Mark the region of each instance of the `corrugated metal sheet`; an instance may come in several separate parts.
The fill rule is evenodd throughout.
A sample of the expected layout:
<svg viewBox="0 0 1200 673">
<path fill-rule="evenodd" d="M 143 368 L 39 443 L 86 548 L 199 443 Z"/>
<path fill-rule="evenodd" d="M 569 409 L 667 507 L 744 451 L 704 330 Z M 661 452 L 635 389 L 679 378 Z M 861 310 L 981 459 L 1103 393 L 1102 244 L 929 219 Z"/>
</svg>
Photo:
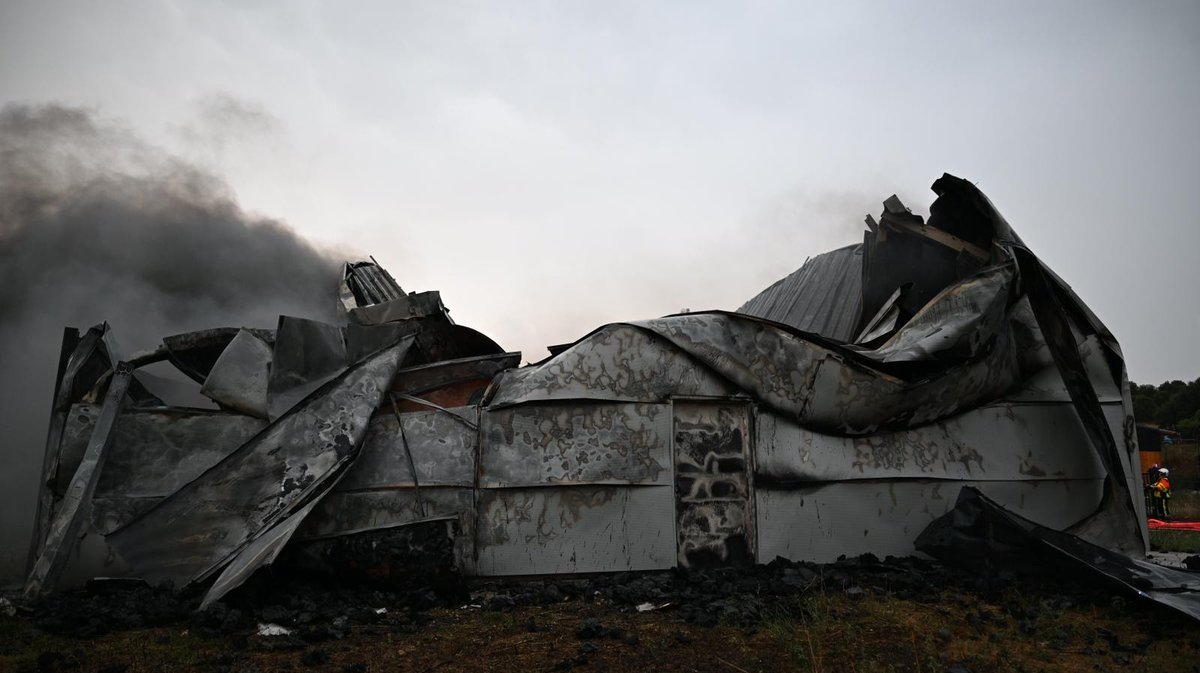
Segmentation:
<svg viewBox="0 0 1200 673">
<path fill-rule="evenodd" d="M 811 258 L 798 270 L 778 281 L 741 306 L 737 312 L 767 319 L 845 342 L 854 340 L 862 302 L 862 244 L 856 244 L 834 250 Z"/>
<path fill-rule="evenodd" d="M 1030 404 L 997 404 L 979 407 L 940 422 L 909 429 L 856 437 L 820 434 L 774 414 L 759 414 L 757 429 L 756 476 L 760 482 L 783 483 L 918 479 L 964 480 L 979 479 L 1024 481 L 1066 479 L 1102 479 L 1106 471 L 1095 453 L 1080 440 L 1083 431 L 1077 415 L 1068 403 Z"/>
<path fill-rule="evenodd" d="M 915 552 L 914 542 L 917 535 L 935 519 L 953 509 L 958 492 L 966 485 L 975 486 L 1014 512 L 1034 518 L 1054 528 L 1066 527 L 1094 512 L 1102 497 L 1104 479 L 1055 481 L 866 481 L 831 483 L 791 489 L 757 488 L 756 493 L 758 536 L 758 559 L 762 562 L 779 557 L 829 563 L 841 555 L 853 556 L 869 552 L 878 555 L 908 556 Z"/>
<path fill-rule="evenodd" d="M 488 411 L 484 416 L 483 434 L 486 450 L 482 454 L 481 485 L 485 487 L 597 484 L 671 484 L 669 405 L 588 403 L 584 404 L 558 403 L 545 405 L 528 405 Z"/>
<path fill-rule="evenodd" d="M 735 393 L 728 383 L 705 367 L 698 367 L 694 361 L 669 343 L 632 324 L 610 324 L 588 335 L 560 354 L 540 364 L 505 372 L 493 387 L 497 390 L 489 403 L 490 408 L 554 400 L 598 399 L 637 402 L 662 402 L 672 396 L 727 396 Z"/>
<path fill-rule="evenodd" d="M 471 513 L 474 508 L 472 487 L 435 487 L 422 488 L 419 500 L 414 488 L 381 488 L 376 490 L 347 492 L 335 491 L 324 497 L 297 533 L 297 539 L 308 540 L 341 536 L 408 525 L 431 520 L 454 519 L 465 513 Z"/>
<path fill-rule="evenodd" d="M 359 452 L 373 410 L 378 406 L 412 341 L 407 339 L 352 368 L 320 393 L 309 397 L 212 468 L 159 503 L 156 507 L 106 538 L 115 549 L 143 577 L 153 581 L 195 582 L 209 575 L 228 561 L 238 562 L 239 553 L 255 539 L 286 520 L 329 489 Z"/>
<path fill-rule="evenodd" d="M 674 489 L 669 486 L 566 486 L 549 488 L 480 489 L 479 494 L 479 527 L 477 539 L 478 575 L 511 575 L 600 572 L 674 568 L 676 561 L 676 543 L 674 527 Z"/>
</svg>

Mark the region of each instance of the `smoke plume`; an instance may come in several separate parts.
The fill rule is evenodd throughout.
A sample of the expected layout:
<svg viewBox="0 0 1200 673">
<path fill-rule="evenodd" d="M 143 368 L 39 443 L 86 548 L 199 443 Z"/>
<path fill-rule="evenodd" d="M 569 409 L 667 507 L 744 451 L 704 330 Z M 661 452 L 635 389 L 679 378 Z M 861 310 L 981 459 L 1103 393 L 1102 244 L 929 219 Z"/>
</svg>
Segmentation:
<svg viewBox="0 0 1200 673">
<path fill-rule="evenodd" d="M 121 353 L 157 345 L 162 336 L 214 326 L 274 326 L 279 313 L 333 320 L 337 263 L 304 241 L 280 222 L 251 216 L 241 210 L 222 180 L 135 137 L 123 128 L 78 107 L 17 105 L 0 108 L 0 424 L 2 431 L 0 485 L 5 499 L 0 518 L 0 579 L 11 581 L 23 573 L 62 329 L 109 321 Z"/>
</svg>

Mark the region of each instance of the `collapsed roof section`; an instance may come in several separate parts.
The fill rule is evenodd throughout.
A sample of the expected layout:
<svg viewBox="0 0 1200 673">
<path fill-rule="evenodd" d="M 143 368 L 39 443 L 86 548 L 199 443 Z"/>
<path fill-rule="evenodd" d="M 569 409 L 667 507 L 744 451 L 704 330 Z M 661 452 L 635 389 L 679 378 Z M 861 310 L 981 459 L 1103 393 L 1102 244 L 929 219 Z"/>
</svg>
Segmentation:
<svg viewBox="0 0 1200 673">
<path fill-rule="evenodd" d="M 83 369 L 92 350 L 67 342 L 46 451 L 46 470 L 30 592 L 93 575 L 131 575 L 208 586 L 206 601 L 215 600 L 281 553 L 355 539 L 341 549 L 385 549 L 418 522 L 446 522 L 457 571 L 477 575 L 576 573 L 748 564 L 776 558 L 825 561 L 846 553 L 911 554 L 919 533 L 953 508 L 955 494 L 969 485 L 1026 520 L 1117 552 L 1143 554 L 1147 546 L 1126 380 L 1117 343 L 1078 299 L 1026 249 L 986 198 L 970 183 L 948 175 L 938 180 L 929 223 L 888 198 L 879 221 L 870 218 L 863 243 L 814 258 L 735 312 L 705 312 L 603 326 L 536 365 L 517 368 L 520 353 L 507 353 L 482 334 L 451 322 L 437 293 L 408 294 L 374 261 L 346 264 L 340 294 L 350 324 L 337 326 L 283 316 L 275 330 L 227 329 L 174 337 L 109 374 L 111 358 Z M 137 378 L 137 363 L 167 358 L 201 384 L 219 411 L 169 407 L 116 387 Z M 92 533 L 72 556 L 79 530 Z"/>
</svg>

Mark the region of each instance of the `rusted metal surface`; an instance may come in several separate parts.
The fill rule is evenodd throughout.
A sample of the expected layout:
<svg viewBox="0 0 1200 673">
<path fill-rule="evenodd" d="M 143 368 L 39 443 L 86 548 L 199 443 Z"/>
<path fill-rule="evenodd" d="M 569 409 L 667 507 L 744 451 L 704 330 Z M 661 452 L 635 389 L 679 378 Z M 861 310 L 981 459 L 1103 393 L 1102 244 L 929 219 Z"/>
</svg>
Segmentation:
<svg viewBox="0 0 1200 673">
<path fill-rule="evenodd" d="M 56 509 L 43 546 L 25 585 L 25 596 L 34 597 L 53 589 L 76 544 L 87 528 L 90 504 L 102 471 L 113 436 L 117 418 L 126 400 L 126 396 L 132 377 L 132 369 L 125 363 L 119 363 L 106 393 L 104 403 L 81 461 L 60 504 Z"/>
<path fill-rule="evenodd" d="M 509 575 L 602 572 L 674 568 L 676 556 L 673 489 L 669 486 L 574 486 L 559 488 L 480 489 L 476 573 L 483 575 Z"/>
<path fill-rule="evenodd" d="M 561 484 L 646 484 L 669 485 L 671 480 L 670 437 L 670 405 L 593 403 L 560 403 L 522 406 L 488 410 L 483 416 L 484 450 L 482 454 L 481 485 L 488 488 Z"/>
<path fill-rule="evenodd" d="M 745 404 L 684 401 L 676 401 L 672 406 L 678 551 L 678 565 L 690 568 L 752 565 L 755 559 L 755 544 L 751 494 L 751 460 L 752 448 L 750 407 Z"/>
<path fill-rule="evenodd" d="M 108 536 L 108 540 L 138 573 L 152 580 L 171 579 L 182 585 L 210 576 L 263 533 L 286 521 L 305 505 L 329 489 L 358 452 L 374 409 L 379 405 L 411 341 L 407 340 L 361 363 L 294 408 L 211 469 L 126 526 Z"/>
</svg>

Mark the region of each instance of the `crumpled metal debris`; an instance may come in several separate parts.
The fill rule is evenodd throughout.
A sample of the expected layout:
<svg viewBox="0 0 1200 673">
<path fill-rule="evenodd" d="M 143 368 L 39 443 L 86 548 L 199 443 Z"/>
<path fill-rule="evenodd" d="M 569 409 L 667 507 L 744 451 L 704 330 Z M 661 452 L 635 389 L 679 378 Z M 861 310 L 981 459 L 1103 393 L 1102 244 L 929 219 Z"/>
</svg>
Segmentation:
<svg viewBox="0 0 1200 673">
<path fill-rule="evenodd" d="M 1196 620 L 1200 620 L 1200 572 L 1171 568 L 1130 557 L 1090 543 L 1076 536 L 1039 525 L 1011 512 L 973 488 L 963 487 L 953 510 L 932 523 L 915 541 L 919 550 L 943 561 L 971 569 L 1000 569 L 1020 566 L 1035 572 L 1054 562 L 1090 575 L 1120 591 L 1164 605 Z"/>
<path fill-rule="evenodd" d="M 134 388 L 117 427 L 119 467 L 95 498 L 91 527 L 106 557 L 128 566 L 104 571 L 208 586 L 207 605 L 289 550 L 316 552 L 326 567 L 365 569 L 373 577 L 404 574 L 401 557 L 436 558 L 445 551 L 464 575 L 521 575 L 699 567 L 786 559 L 820 561 L 865 553 L 911 555 L 918 533 L 952 508 L 951 493 L 970 485 L 1016 515 L 1115 552 L 1142 554 L 1147 544 L 1127 379 L 1117 342 L 1076 295 L 1029 251 L 983 194 L 969 182 L 946 174 L 932 185 L 938 196 L 927 222 L 891 196 L 878 220 L 868 216 L 862 243 L 816 257 L 735 312 L 711 311 L 605 325 L 530 367 L 481 333 L 452 322 L 438 293 L 406 293 L 375 260 L 346 264 L 339 295 L 349 323 L 343 327 L 283 316 L 274 330 L 217 329 L 165 338 L 162 348 L 131 358 L 132 365 L 169 359 L 221 406 L 201 422 Z M 82 369 L 98 336 L 67 338 L 47 447 L 43 515 L 34 551 L 41 553 L 50 516 L 66 512 L 66 473 L 83 469 L 81 440 L 100 428 L 94 404 L 114 380 L 103 357 Z M 133 429 L 180 426 L 186 420 L 231 440 L 185 471 L 187 482 L 145 494 L 121 477 L 135 474 L 133 453 L 174 455 L 190 443 L 178 437 L 159 449 Z M 420 525 L 431 526 L 439 542 L 405 536 Z"/>
</svg>

